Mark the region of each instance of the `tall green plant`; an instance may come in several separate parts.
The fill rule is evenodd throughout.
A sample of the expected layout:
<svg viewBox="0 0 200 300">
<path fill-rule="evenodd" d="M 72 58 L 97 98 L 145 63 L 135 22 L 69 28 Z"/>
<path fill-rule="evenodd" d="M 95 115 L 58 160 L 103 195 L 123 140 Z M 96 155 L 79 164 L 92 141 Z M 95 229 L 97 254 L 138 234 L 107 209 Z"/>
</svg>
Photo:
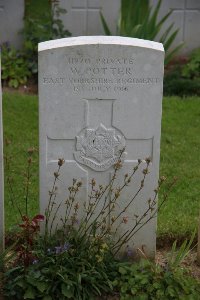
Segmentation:
<svg viewBox="0 0 200 300">
<path fill-rule="evenodd" d="M 196 235 L 196 230 L 195 230 L 192 235 L 189 241 L 187 240 L 184 241 L 180 247 L 178 251 L 177 248 L 177 241 L 174 241 L 171 251 L 168 257 L 168 265 L 171 270 L 176 270 L 191 251 L 191 247 L 193 243 L 194 239 Z"/>
<path fill-rule="evenodd" d="M 117 35 L 121 36 L 125 36 L 137 38 L 150 40 L 154 40 L 158 37 L 165 22 L 169 17 L 173 11 L 170 11 L 159 20 L 158 21 L 158 16 L 162 0 L 159 0 L 157 4 L 154 9 L 150 5 L 148 0 L 121 0 L 121 10 L 118 22 L 117 31 Z M 170 50 L 171 46 L 177 35 L 179 29 L 173 30 L 174 24 L 171 24 L 165 31 L 159 39 L 159 42 L 163 43 L 165 51 L 166 51 L 165 64 L 168 64 L 173 57 L 179 50 L 183 45 L 182 43 Z M 106 35 L 112 35 L 112 34 L 102 13 L 100 13 L 102 24 Z"/>
</svg>

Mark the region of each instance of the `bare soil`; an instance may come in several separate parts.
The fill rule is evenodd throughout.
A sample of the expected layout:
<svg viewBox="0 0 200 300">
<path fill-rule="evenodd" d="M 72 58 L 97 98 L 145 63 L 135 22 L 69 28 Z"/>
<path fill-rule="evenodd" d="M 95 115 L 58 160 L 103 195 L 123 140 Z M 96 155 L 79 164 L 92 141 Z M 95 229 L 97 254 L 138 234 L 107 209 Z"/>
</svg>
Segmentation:
<svg viewBox="0 0 200 300">
<path fill-rule="evenodd" d="M 29 80 L 26 85 L 21 85 L 17 88 L 15 88 L 9 87 L 5 85 L 4 87 L 3 85 L 3 92 L 7 92 L 7 91 L 12 93 L 14 92 L 18 92 L 22 94 L 30 94 L 37 95 L 38 93 L 38 85 L 35 81 L 34 79 L 29 79 Z"/>
<path fill-rule="evenodd" d="M 181 265 L 182 267 L 187 269 L 188 270 L 190 275 L 200 281 L 200 265 L 198 265 L 197 260 L 197 254 L 196 250 L 192 250 L 187 256 L 184 260 Z M 170 249 L 168 249 L 164 248 L 166 249 L 161 249 L 157 250 L 156 257 L 155 261 L 161 265 L 164 265 L 166 261 L 167 254 L 170 253 Z"/>
</svg>

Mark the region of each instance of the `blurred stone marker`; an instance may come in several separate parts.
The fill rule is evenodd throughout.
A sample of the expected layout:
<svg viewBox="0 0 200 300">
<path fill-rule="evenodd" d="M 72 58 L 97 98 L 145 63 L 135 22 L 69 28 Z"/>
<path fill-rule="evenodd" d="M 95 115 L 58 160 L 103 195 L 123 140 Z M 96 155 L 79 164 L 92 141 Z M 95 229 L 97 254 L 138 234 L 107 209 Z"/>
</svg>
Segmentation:
<svg viewBox="0 0 200 300">
<path fill-rule="evenodd" d="M 108 0 L 70 0 L 66 1 L 64 0 L 60 0 L 59 3 L 60 7 L 66 9 L 67 13 L 61 16 L 64 26 L 71 32 L 73 36 L 88 35 L 104 35 L 104 32 L 100 17 L 100 12 L 102 12 L 108 23 L 110 30 L 114 33 L 116 30 L 118 17 L 120 9 L 120 0 L 114 0 L 116 1 Z"/>
<path fill-rule="evenodd" d="M 3 163 L 3 139 L 2 120 L 2 98 L 1 79 L 1 71 L 0 74 L 0 252 L 3 248 L 4 250 L 4 188 Z M 1 70 L 1 56 L 0 58 L 0 72 Z"/>
<path fill-rule="evenodd" d="M 22 35 L 20 32 L 23 28 L 24 8 L 24 0 L 0 0 L 0 44 L 4 43 L 8 43 L 17 48 L 20 48 L 23 40 Z"/>
<path fill-rule="evenodd" d="M 117 180 L 117 186 L 121 186 L 124 181 L 124 174 L 132 171 L 139 159 L 151 158 L 152 162 L 150 172 L 142 190 L 138 194 L 134 202 L 129 205 L 127 212 L 122 215 L 126 221 L 121 226 L 121 234 L 133 227 L 136 215 L 141 215 L 148 209 L 148 199 L 154 195 L 154 190 L 157 185 L 159 172 L 160 139 L 161 123 L 164 49 L 160 43 L 123 37 L 91 36 L 87 37 L 69 38 L 39 43 L 39 94 L 40 116 L 40 200 L 42 214 L 47 207 L 49 197 L 48 192 L 51 188 L 54 178 L 53 174 L 57 167 L 58 158 L 65 158 L 65 164 L 61 167 L 60 183 L 56 200 L 58 204 L 67 197 L 67 188 L 72 184 L 73 178 L 81 180 L 83 184 L 77 199 L 83 212 L 83 204 L 91 188 L 90 182 L 94 177 L 98 184 L 105 186 L 112 177 L 114 164 L 117 162 L 119 151 L 125 147 L 125 152 L 123 156 L 124 163 Z M 135 250 L 139 247 L 150 257 L 154 257 L 156 241 L 156 217 L 140 230 L 136 234 L 128 243 L 128 247 Z M 145 166 L 144 161 L 133 182 L 122 193 L 115 213 L 122 211 L 141 184 L 142 171 Z M 60 217 L 65 210 L 61 204 Z"/>
</svg>

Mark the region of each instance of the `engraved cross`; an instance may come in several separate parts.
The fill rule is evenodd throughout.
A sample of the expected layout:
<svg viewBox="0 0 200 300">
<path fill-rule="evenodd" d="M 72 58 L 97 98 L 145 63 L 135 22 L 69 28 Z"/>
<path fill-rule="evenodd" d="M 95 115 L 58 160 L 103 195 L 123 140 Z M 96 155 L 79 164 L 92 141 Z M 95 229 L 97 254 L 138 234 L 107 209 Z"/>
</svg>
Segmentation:
<svg viewBox="0 0 200 300">
<path fill-rule="evenodd" d="M 55 161 L 58 156 L 64 158 L 66 162 L 76 162 L 81 165 L 89 167 L 90 170 L 100 171 L 104 171 L 110 168 L 117 160 L 118 150 L 123 148 L 125 145 L 126 155 L 124 163 L 135 163 L 139 157 L 140 158 L 153 157 L 153 138 L 139 139 L 128 138 L 123 135 L 125 134 L 113 125 L 114 104 L 117 99 L 83 99 L 85 102 L 85 127 L 79 132 L 77 132 L 77 136 L 72 139 L 47 139 L 48 149 L 47 161 Z"/>
</svg>

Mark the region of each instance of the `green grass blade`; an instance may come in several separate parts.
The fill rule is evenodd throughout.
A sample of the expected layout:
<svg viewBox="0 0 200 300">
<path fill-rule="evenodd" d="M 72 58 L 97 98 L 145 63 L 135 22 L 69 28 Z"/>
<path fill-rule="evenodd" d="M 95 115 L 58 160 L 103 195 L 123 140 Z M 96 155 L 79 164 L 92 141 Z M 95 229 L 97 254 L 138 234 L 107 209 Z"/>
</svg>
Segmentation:
<svg viewBox="0 0 200 300">
<path fill-rule="evenodd" d="M 152 15 L 150 18 L 149 23 L 149 32 L 154 32 L 156 27 L 156 23 L 158 15 L 159 9 L 160 9 L 161 1 L 162 0 L 159 0 L 152 14 L 151 11 L 152 13 L 152 8 L 149 9 L 151 10 L 149 10 Z"/>
<path fill-rule="evenodd" d="M 173 27 L 174 24 L 171 24 L 160 38 L 159 41 L 159 42 L 164 43 L 168 35 Z"/>
<path fill-rule="evenodd" d="M 138 37 L 139 35 L 138 36 L 138 31 L 139 31 L 142 25 L 140 24 L 136 25 L 132 30 L 130 36 L 133 37 Z"/>
<path fill-rule="evenodd" d="M 184 45 L 184 43 L 182 43 L 176 47 L 170 52 L 168 53 L 167 51 L 165 58 L 165 65 L 167 65 L 171 60 L 179 51 Z"/>
<path fill-rule="evenodd" d="M 103 28 L 106 35 L 112 35 L 112 34 L 109 28 L 103 15 L 101 11 L 100 14 L 100 16 Z"/>
<path fill-rule="evenodd" d="M 164 42 L 164 47 L 166 52 L 168 50 L 175 39 L 179 30 L 177 28 L 177 30 L 173 32 L 169 38 L 168 38 L 166 42 Z"/>
<path fill-rule="evenodd" d="M 170 11 L 158 22 L 157 26 L 162 26 L 164 23 L 172 13 L 172 10 Z"/>
</svg>

